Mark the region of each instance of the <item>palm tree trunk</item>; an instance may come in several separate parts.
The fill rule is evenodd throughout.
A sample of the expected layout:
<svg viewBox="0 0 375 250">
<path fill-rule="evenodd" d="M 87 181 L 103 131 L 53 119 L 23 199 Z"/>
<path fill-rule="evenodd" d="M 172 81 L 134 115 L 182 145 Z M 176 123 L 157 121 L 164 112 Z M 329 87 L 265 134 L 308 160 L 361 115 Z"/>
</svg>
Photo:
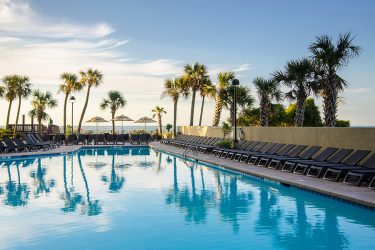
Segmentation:
<svg viewBox="0 0 375 250">
<path fill-rule="evenodd" d="M 174 103 L 174 113 L 173 128 L 173 135 L 175 138 L 176 134 L 176 128 L 177 112 L 177 100 L 175 100 Z"/>
<path fill-rule="evenodd" d="M 325 126 L 328 127 L 335 127 L 336 125 L 337 105 L 338 96 L 337 91 L 333 85 L 334 85 L 334 81 L 333 81 L 329 79 L 328 81 L 329 81 L 325 90 L 323 101 L 324 118 Z"/>
<path fill-rule="evenodd" d="M 66 121 L 67 119 L 66 120 L 67 116 L 66 118 L 67 114 L 66 115 L 67 111 L 67 106 L 68 94 L 65 94 L 64 104 L 63 111 L 63 127 L 64 135 L 66 135 Z M 72 135 L 73 133 L 73 127 L 72 129 Z"/>
<path fill-rule="evenodd" d="M 12 100 L 9 101 L 7 116 L 6 121 L 6 129 L 9 129 L 9 121 L 11 109 L 12 104 Z"/>
<path fill-rule="evenodd" d="M 78 127 L 78 133 L 79 135 L 81 131 L 81 127 L 83 120 L 87 107 L 90 94 L 90 91 L 91 87 L 89 84 L 87 91 L 86 99 L 85 102 L 81 115 Z"/>
<path fill-rule="evenodd" d="M 191 109 L 190 124 L 190 126 L 193 126 L 194 116 L 195 102 L 196 94 L 196 90 L 193 90 L 192 96 Z"/>
<path fill-rule="evenodd" d="M 159 133 L 162 137 L 162 119 L 161 114 L 158 114 L 158 121 Z"/>
<path fill-rule="evenodd" d="M 221 115 L 222 107 L 222 100 L 217 94 L 216 100 L 214 116 L 213 121 L 213 126 L 215 126 L 215 127 L 219 125 Z"/>
<path fill-rule="evenodd" d="M 38 118 L 38 133 L 41 134 L 42 134 L 42 122 L 41 118 Z"/>
<path fill-rule="evenodd" d="M 18 99 L 18 108 L 16 118 L 14 130 L 14 136 L 16 136 L 17 130 L 17 128 L 19 117 L 21 105 L 22 98 L 19 94 Z"/>
<path fill-rule="evenodd" d="M 265 127 L 269 126 L 268 125 L 268 104 L 263 100 L 261 100 L 260 103 L 260 126 Z"/>
<path fill-rule="evenodd" d="M 304 119 L 305 101 L 306 100 L 302 98 L 298 98 L 300 99 L 297 99 L 297 106 L 295 115 L 294 120 L 295 126 L 298 127 L 303 127 Z"/>
<path fill-rule="evenodd" d="M 112 112 L 112 133 L 114 136 L 115 132 L 115 120 L 114 122 L 115 116 L 115 112 Z"/>
<path fill-rule="evenodd" d="M 201 113 L 200 111 L 199 127 L 200 125 L 201 127 L 202 121 L 203 112 L 204 108 L 205 100 L 205 96 L 202 96 Z"/>
</svg>

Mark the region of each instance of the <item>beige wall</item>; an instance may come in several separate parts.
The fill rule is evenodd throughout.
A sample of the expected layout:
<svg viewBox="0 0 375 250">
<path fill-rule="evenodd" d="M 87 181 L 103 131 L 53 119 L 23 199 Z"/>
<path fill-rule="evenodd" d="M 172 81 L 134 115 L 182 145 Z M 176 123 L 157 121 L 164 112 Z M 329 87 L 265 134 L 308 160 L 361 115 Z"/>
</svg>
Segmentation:
<svg viewBox="0 0 375 250">
<path fill-rule="evenodd" d="M 255 140 L 272 142 L 297 144 L 316 145 L 324 147 L 329 147 L 327 146 L 342 148 L 365 149 L 370 150 L 375 152 L 375 128 L 335 128 L 313 127 L 305 127 L 301 128 L 291 127 L 243 127 L 245 135 L 245 139 L 250 140 Z M 204 126 L 200 127 L 196 126 L 183 126 L 178 129 L 184 134 L 217 137 L 223 137 L 223 133 L 221 127 L 208 127 Z"/>
</svg>

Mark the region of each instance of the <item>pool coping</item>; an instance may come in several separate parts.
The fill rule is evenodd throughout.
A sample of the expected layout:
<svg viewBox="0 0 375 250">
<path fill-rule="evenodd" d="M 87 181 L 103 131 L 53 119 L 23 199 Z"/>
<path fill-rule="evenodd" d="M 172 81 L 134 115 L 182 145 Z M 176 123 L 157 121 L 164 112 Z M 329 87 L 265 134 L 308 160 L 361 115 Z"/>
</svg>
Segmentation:
<svg viewBox="0 0 375 250">
<path fill-rule="evenodd" d="M 96 148 L 96 149 L 112 147 L 126 147 L 130 148 L 149 147 L 149 145 L 141 144 L 129 144 L 113 145 L 108 144 L 110 145 L 64 145 L 57 148 L 55 148 L 43 151 L 40 150 L 36 151 L 20 152 L 4 153 L 0 155 L 0 160 L 23 159 L 29 157 L 53 156 L 63 155 L 75 153 L 81 150 L 81 149 L 85 149 Z"/>
<path fill-rule="evenodd" d="M 257 177 L 263 179 L 265 179 L 280 183 L 281 185 L 295 187 L 306 191 L 315 193 L 355 205 L 357 206 L 375 211 L 375 192 L 367 187 L 357 187 L 348 185 L 338 182 L 333 182 L 321 179 L 298 175 L 277 170 L 255 166 L 253 165 L 215 157 L 210 155 L 199 153 L 197 155 L 189 153 L 187 159 L 201 161 L 209 164 L 240 173 Z M 150 144 L 151 148 L 180 156 L 183 156 L 185 149 L 177 148 L 154 142 Z"/>
</svg>

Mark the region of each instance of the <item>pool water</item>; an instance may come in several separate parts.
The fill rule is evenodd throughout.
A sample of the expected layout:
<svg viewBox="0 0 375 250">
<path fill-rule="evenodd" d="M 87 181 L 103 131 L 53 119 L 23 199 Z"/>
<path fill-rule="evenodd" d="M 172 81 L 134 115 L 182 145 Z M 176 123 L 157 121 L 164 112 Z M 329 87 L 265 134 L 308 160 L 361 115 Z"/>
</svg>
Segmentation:
<svg viewBox="0 0 375 250">
<path fill-rule="evenodd" d="M 155 151 L 146 147 L 133 148 L 115 147 L 113 148 L 83 149 L 76 154 L 14 160 L 0 160 L 0 249 L 369 249 L 375 247 L 375 212 L 294 188 L 285 187 L 276 183 L 223 170 L 210 166 L 184 160 L 178 157 Z"/>
</svg>

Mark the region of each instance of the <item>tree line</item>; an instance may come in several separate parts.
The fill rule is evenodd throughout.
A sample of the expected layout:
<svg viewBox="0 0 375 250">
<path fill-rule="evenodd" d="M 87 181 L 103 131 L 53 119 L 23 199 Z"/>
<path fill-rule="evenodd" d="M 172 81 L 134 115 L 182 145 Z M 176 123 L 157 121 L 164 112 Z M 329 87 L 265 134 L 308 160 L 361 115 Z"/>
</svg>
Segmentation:
<svg viewBox="0 0 375 250">
<path fill-rule="evenodd" d="M 353 43 L 353 36 L 349 33 L 339 34 L 338 39 L 335 43 L 328 35 L 317 36 L 315 41 L 310 44 L 308 48 L 311 56 L 287 62 L 283 69 L 275 71 L 269 78 L 257 77 L 253 81 L 259 99 L 258 120 L 257 126 L 269 126 L 271 116 L 276 104 L 285 99 L 296 103 L 292 125 L 299 127 L 304 125 L 305 113 L 307 100 L 310 96 L 323 97 L 323 125 L 329 127 L 335 127 L 337 123 L 337 115 L 339 100 L 339 95 L 347 86 L 347 82 L 337 72 L 348 65 L 349 60 L 360 54 L 361 48 Z M 215 106 L 212 125 L 219 126 L 222 110 L 227 109 L 230 113 L 230 123 L 234 126 L 233 101 L 234 88 L 230 82 L 236 77 L 233 71 L 219 72 L 217 76 L 217 83 L 213 84 L 209 76 L 206 65 L 198 63 L 185 65 L 183 74 L 175 78 L 164 80 L 164 91 L 162 95 L 170 97 L 174 104 L 173 131 L 176 135 L 177 105 L 180 98 L 191 98 L 190 126 L 194 126 L 195 99 L 199 92 L 202 100 L 200 113 L 199 126 L 201 125 L 205 101 L 205 98 L 215 99 Z M 254 103 L 249 87 L 243 86 L 237 86 L 237 105 L 242 112 L 242 116 L 249 114 Z M 283 94 L 280 86 L 284 86 L 289 90 Z"/>
</svg>

